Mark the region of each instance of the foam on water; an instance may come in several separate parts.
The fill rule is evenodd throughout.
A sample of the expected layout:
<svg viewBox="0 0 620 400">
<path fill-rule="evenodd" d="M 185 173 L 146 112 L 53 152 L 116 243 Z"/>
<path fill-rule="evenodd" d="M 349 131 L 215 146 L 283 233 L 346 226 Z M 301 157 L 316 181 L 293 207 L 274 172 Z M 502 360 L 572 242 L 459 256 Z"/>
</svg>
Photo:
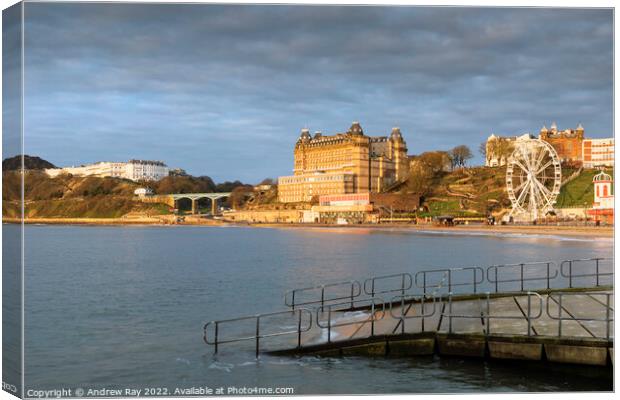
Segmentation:
<svg viewBox="0 0 620 400">
<path fill-rule="evenodd" d="M 214 362 L 210 364 L 208 368 L 211 369 L 215 369 L 222 370 L 226 372 L 230 373 L 234 367 L 234 364 L 226 363 L 218 361 L 214 361 Z"/>
</svg>

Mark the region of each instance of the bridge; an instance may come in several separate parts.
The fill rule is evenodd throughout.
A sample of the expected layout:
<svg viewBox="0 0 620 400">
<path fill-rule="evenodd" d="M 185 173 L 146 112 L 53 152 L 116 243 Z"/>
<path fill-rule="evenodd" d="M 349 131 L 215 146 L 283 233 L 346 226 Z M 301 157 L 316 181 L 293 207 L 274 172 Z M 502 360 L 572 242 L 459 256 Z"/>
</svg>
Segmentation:
<svg viewBox="0 0 620 400">
<path fill-rule="evenodd" d="M 226 344 L 226 350 L 246 351 L 258 357 L 261 352 L 279 355 L 313 354 L 327 356 L 357 355 L 390 356 L 440 355 L 538 361 L 606 366 L 613 364 L 613 326 L 614 320 L 613 259 L 593 258 L 559 261 L 550 261 L 421 270 L 415 273 L 403 273 L 370 277 L 361 281 L 336 282 L 290 290 L 285 293 L 283 310 L 207 322 L 203 329 L 203 339 L 218 354 Z"/>
<path fill-rule="evenodd" d="M 221 193 L 199 193 L 177 194 L 170 194 L 174 202 L 174 208 L 176 208 L 176 201 L 183 199 L 187 199 L 191 200 L 191 210 L 192 214 L 196 214 L 196 202 L 201 199 L 206 198 L 211 199 L 211 211 L 212 215 L 217 215 L 217 200 L 223 198 L 230 197 L 231 193 L 229 192 L 223 192 Z"/>
<path fill-rule="evenodd" d="M 207 198 L 211 200 L 211 211 L 212 215 L 217 215 L 217 200 L 224 198 L 230 197 L 231 192 L 219 192 L 215 193 L 187 193 L 169 194 L 146 196 L 141 198 L 142 202 L 164 203 L 175 209 L 177 208 L 177 201 L 183 199 L 187 199 L 191 200 L 191 213 L 196 215 L 196 203 L 198 200 Z"/>
</svg>

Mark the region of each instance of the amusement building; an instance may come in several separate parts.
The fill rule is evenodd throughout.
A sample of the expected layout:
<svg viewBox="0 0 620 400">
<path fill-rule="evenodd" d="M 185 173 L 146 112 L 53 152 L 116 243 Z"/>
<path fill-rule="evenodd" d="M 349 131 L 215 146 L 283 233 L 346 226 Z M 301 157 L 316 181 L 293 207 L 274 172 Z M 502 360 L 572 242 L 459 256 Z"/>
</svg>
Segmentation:
<svg viewBox="0 0 620 400">
<path fill-rule="evenodd" d="M 312 136 L 307 128 L 302 129 L 294 149 L 294 164 L 293 175 L 278 177 L 278 200 L 283 203 L 300 202 L 307 202 L 322 195 L 335 195 L 380 192 L 392 185 L 405 179 L 408 171 L 408 160 L 406 143 L 399 128 L 393 128 L 389 136 L 369 136 L 365 134 L 359 122 L 354 122 L 346 132 L 333 135 L 324 135 L 318 131 Z"/>
</svg>

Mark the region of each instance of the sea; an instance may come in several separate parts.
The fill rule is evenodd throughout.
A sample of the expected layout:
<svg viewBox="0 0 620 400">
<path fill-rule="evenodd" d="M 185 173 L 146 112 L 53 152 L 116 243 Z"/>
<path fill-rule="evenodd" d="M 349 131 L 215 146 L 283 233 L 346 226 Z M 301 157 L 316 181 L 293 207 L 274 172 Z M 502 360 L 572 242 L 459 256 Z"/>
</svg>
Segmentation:
<svg viewBox="0 0 620 400">
<path fill-rule="evenodd" d="M 256 359 L 253 341 L 221 344 L 216 355 L 213 347 L 203 342 L 203 326 L 209 321 L 287 310 L 283 296 L 287 290 L 343 281 L 363 281 L 369 277 L 445 268 L 551 261 L 557 264 L 563 260 L 613 256 L 612 238 L 575 238 L 547 235 L 426 232 L 403 229 L 339 228 L 267 228 L 228 226 L 94 226 L 26 225 L 24 234 L 25 340 L 25 395 L 44 390 L 68 389 L 114 396 L 119 389 L 124 395 L 251 394 L 279 393 L 300 394 L 457 393 L 580 391 L 609 391 L 614 386 L 610 375 L 573 367 L 540 363 L 521 364 L 514 362 L 429 356 L 405 358 L 361 357 L 274 356 L 263 353 Z M 4 224 L 4 237 L 19 237 L 19 226 Z M 269 337 L 260 345 L 269 348 Z M 235 333 L 222 331 L 221 337 Z"/>
</svg>

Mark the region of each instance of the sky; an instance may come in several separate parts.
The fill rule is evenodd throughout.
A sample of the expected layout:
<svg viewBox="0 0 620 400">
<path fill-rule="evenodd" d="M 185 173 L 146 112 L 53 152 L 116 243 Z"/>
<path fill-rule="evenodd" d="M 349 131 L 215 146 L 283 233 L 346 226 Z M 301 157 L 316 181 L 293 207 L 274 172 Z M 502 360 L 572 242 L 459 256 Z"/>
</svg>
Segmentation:
<svg viewBox="0 0 620 400">
<path fill-rule="evenodd" d="M 83 4 L 27 3 L 25 9 L 25 75 L 24 126 L 26 154 L 39 156 L 61 167 L 104 160 L 122 161 L 134 158 L 161 160 L 195 175 L 209 175 L 218 182 L 237 179 L 254 184 L 265 178 L 293 174 L 293 147 L 303 127 L 329 134 L 346 131 L 353 121 L 360 121 L 366 135 L 388 135 L 394 126 L 400 127 L 411 154 L 446 149 L 465 143 L 475 154 L 472 164 L 483 163 L 477 147 L 492 133 L 504 135 L 534 133 L 556 121 L 560 130 L 583 124 L 587 137 L 613 137 L 613 17 L 610 9 L 299 6 L 143 4 Z"/>
</svg>

